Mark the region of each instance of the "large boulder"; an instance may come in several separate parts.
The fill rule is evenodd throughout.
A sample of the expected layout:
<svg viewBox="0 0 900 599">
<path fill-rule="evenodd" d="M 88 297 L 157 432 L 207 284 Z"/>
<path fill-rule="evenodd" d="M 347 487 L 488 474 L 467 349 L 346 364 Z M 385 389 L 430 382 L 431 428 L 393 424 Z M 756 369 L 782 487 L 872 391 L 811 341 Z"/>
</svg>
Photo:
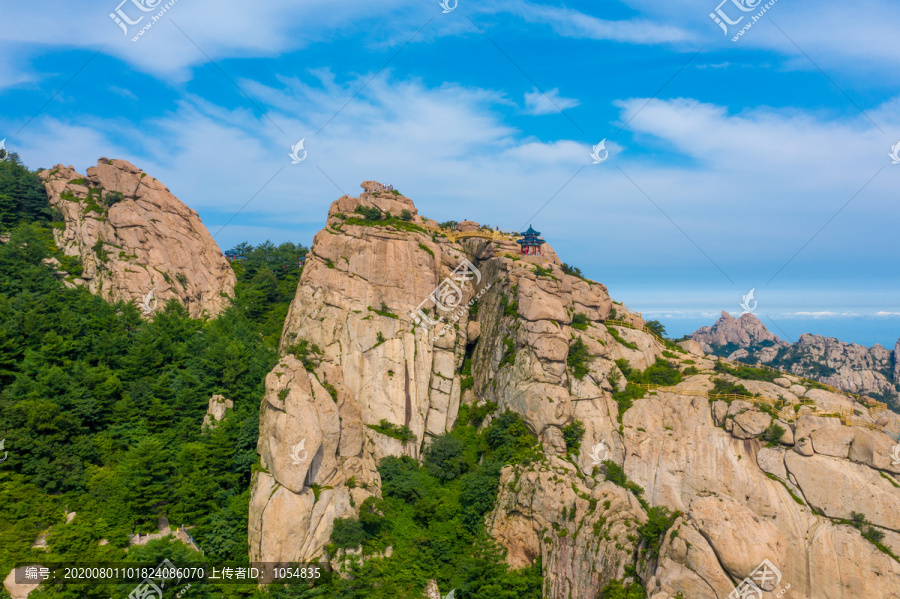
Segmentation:
<svg viewBox="0 0 900 599">
<path fill-rule="evenodd" d="M 762 435 L 773 421 L 770 415 L 754 410 L 749 410 L 734 417 L 734 427 L 731 434 L 740 439 L 746 439 L 755 438 Z"/>
<path fill-rule="evenodd" d="M 126 161 L 102 158 L 82 176 L 72 168 L 61 165 L 40 172 L 51 205 L 62 214 L 65 227 L 54 231 L 56 242 L 64 253 L 80 258 L 83 268 L 82 278 L 92 292 L 110 301 L 137 302 L 147 316 L 171 298 L 184 304 L 193 317 L 218 315 L 230 304 L 236 278 L 229 264 L 196 213 L 180 201 L 160 182 Z"/>
<path fill-rule="evenodd" d="M 705 354 L 700 344 L 696 341 L 692 339 L 688 339 L 678 343 L 679 346 L 687 352 L 696 356 L 701 357 L 705 357 Z"/>
</svg>

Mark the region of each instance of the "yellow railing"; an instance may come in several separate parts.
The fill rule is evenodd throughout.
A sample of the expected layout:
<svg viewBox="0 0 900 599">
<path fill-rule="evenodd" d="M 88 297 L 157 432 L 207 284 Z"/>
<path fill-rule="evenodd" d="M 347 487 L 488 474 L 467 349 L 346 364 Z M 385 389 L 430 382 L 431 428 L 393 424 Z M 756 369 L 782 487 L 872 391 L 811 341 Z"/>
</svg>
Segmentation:
<svg viewBox="0 0 900 599">
<path fill-rule="evenodd" d="M 860 394 L 840 390 L 824 383 L 820 383 L 816 382 L 834 393 L 852 397 L 861 403 L 868 404 L 869 415 L 874 418 L 878 415 L 889 413 L 893 420 L 897 420 L 896 416 L 889 412 L 886 404 Z M 736 368 L 747 367 L 765 370 L 783 375 L 798 376 L 798 375 L 760 363 L 754 364 L 749 364 L 733 361 L 719 357 L 718 361 Z M 655 334 L 645 326 L 640 328 L 630 322 L 621 320 L 607 320 L 606 324 L 625 327 L 636 330 L 640 330 L 654 338 L 662 347 L 667 347 L 663 339 Z"/>
<path fill-rule="evenodd" d="M 637 384 L 637 386 L 647 391 L 658 391 L 672 393 L 681 395 L 702 397 L 711 400 L 741 400 L 751 403 L 760 402 L 765 403 L 774 407 L 779 418 L 784 421 L 794 420 L 798 414 L 793 408 L 793 404 L 778 406 L 784 402 L 769 397 L 730 393 L 726 394 L 714 394 L 703 390 L 691 389 L 682 389 L 677 387 L 654 384 Z M 802 404 L 813 410 L 822 410 L 826 413 L 833 413 L 845 424 L 849 426 L 859 426 L 878 431 L 884 431 L 884 427 L 859 419 L 853 409 L 841 406 L 821 406 L 813 404 Z"/>
<path fill-rule="evenodd" d="M 886 404 L 874 400 L 861 395 L 847 392 L 843 392 L 827 385 L 822 384 L 834 393 L 851 396 L 861 402 L 869 403 L 871 407 L 869 409 L 869 414 L 874 418 L 876 414 L 886 412 L 887 408 Z M 619 320 L 607 320 L 606 324 L 615 326 L 619 326 L 641 331 L 649 335 L 663 347 L 667 347 L 665 341 L 654 333 L 647 327 L 640 328 L 631 322 Z M 719 361 L 736 368 L 743 367 L 757 368 L 780 374 L 795 376 L 791 373 L 762 364 L 758 364 L 752 365 L 733 361 L 722 358 L 718 358 Z M 745 399 L 750 396 L 737 396 L 729 399 Z M 774 405 L 774 400 L 765 397 L 766 402 Z M 724 399 L 727 397 L 723 396 L 718 399 Z M 877 426 L 875 425 L 865 424 L 868 426 Z M 855 418 L 854 421 L 862 422 Z M 758 400 L 761 398 L 753 398 Z"/>
<path fill-rule="evenodd" d="M 668 347 L 663 339 L 654 333 L 646 326 L 640 328 L 631 322 L 615 319 L 617 320 L 607 320 L 604 322 L 608 325 L 619 326 L 638 330 L 651 336 L 655 340 L 664 348 Z"/>
<path fill-rule="evenodd" d="M 826 384 L 815 381 L 818 384 L 826 387 L 828 391 L 838 394 L 852 397 L 861 403 L 868 404 L 869 415 L 874 418 L 877 414 L 889 413 L 886 404 L 860 394 L 840 390 Z M 798 376 L 798 375 L 760 363 L 754 364 L 747 364 L 733 361 L 723 358 L 719 358 L 718 360 L 733 367 L 739 367 L 744 366 L 754 368 L 762 369 L 781 374 L 793 376 Z"/>
<path fill-rule="evenodd" d="M 464 238 L 478 238 L 487 239 L 493 241 L 506 241 L 513 240 L 521 236 L 517 233 L 497 230 L 483 229 L 477 229 L 472 231 L 464 232 L 444 228 L 424 226 L 426 230 L 444 235 L 452 243 Z"/>
<path fill-rule="evenodd" d="M 446 236 L 451 243 L 464 238 L 480 238 L 495 241 L 513 240 L 519 237 L 519 233 L 497 230 L 481 229 L 465 232 L 457 231 L 445 228 L 424 226 L 426 230 Z M 824 383 L 818 383 L 834 393 L 853 397 L 858 401 L 869 405 L 868 409 L 870 417 L 874 418 L 878 415 L 888 413 L 899 427 L 900 422 L 893 413 L 889 412 L 886 404 L 862 395 L 837 389 Z M 668 348 L 666 341 L 651 330 L 647 326 L 639 327 L 631 321 L 618 319 L 605 320 L 606 325 L 625 327 L 640 331 L 651 336 L 661 347 Z M 761 369 L 780 374 L 794 376 L 798 375 L 761 363 L 749 364 L 718 358 L 719 361 L 737 368 L 744 366 Z M 846 424 L 853 426 L 862 426 L 876 430 L 885 430 L 880 426 L 860 420 L 854 415 L 843 414 L 848 408 L 840 408 L 841 420 Z M 624 316 L 643 320 L 641 313 L 632 311 L 621 304 L 617 304 L 617 310 L 622 310 Z M 774 399 L 732 394 L 736 396 L 729 399 L 761 400 L 774 405 Z M 673 388 L 666 388 L 674 392 L 689 395 L 695 394 L 677 390 Z M 727 399 L 727 395 L 719 394 L 712 399 Z M 696 394 L 704 397 L 712 397 L 708 394 L 697 392 Z M 818 406 L 811 406 L 818 410 Z"/>
</svg>

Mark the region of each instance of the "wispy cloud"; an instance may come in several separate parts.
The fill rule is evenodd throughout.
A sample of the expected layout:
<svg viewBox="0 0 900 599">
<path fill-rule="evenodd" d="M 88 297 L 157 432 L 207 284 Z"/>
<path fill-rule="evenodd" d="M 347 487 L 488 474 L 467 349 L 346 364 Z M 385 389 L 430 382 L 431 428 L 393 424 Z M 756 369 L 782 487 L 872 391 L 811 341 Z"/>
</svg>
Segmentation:
<svg viewBox="0 0 900 599">
<path fill-rule="evenodd" d="M 558 89 L 552 89 L 543 94 L 535 88 L 533 91 L 525 93 L 525 113 L 532 115 L 542 115 L 559 113 L 559 111 L 577 106 L 581 103 L 576 99 L 572 98 L 565 98 L 561 96 Z"/>
<path fill-rule="evenodd" d="M 120 96 L 133 100 L 137 100 L 137 97 L 131 90 L 113 85 L 109 85 L 108 88 L 110 91 Z"/>
<path fill-rule="evenodd" d="M 859 317 L 863 315 L 856 312 L 814 311 L 799 311 L 795 312 L 782 313 L 778 316 L 785 318 L 812 318 L 817 319 L 830 318 L 840 318 Z"/>
<path fill-rule="evenodd" d="M 642 18 L 615 20 L 601 19 L 573 9 L 528 2 L 503 3 L 507 10 L 531 23 L 549 24 L 559 36 L 581 39 L 606 40 L 638 44 L 656 44 L 688 41 L 695 36 L 675 24 L 666 24 Z"/>
<path fill-rule="evenodd" d="M 686 310 L 651 311 L 646 310 L 641 313 L 645 318 L 656 319 L 662 318 L 671 319 L 696 319 L 701 318 L 716 319 L 720 314 L 720 312 L 710 311 Z"/>
<path fill-rule="evenodd" d="M 891 318 L 900 317 L 900 312 L 888 311 L 865 312 L 863 311 L 830 311 L 825 310 L 821 311 L 808 311 L 786 312 L 780 314 L 781 317 L 788 318 L 803 318 L 824 319 L 847 318 Z"/>
</svg>

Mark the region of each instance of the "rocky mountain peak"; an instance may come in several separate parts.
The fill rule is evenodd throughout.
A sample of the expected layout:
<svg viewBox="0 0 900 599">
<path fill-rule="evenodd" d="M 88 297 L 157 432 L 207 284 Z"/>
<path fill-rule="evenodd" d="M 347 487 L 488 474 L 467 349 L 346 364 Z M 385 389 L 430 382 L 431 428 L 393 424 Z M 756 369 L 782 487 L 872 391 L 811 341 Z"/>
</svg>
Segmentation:
<svg viewBox="0 0 900 599">
<path fill-rule="evenodd" d="M 68 284 L 84 284 L 93 292 L 110 301 L 134 301 L 145 304 L 145 313 L 173 297 L 186 306 L 192 316 L 216 315 L 227 306 L 236 281 L 233 271 L 196 213 L 175 197 L 165 185 L 127 161 L 101 157 L 96 167 L 90 167 L 83 176 L 71 166 L 60 165 L 41 172 L 50 203 L 62 215 L 63 221 L 54 231 L 56 242 L 65 253 L 81 260 L 83 273 Z"/>
<path fill-rule="evenodd" d="M 712 352 L 712 346 L 717 345 L 721 346 L 730 345 L 746 348 L 765 342 L 779 344 L 783 343 L 779 338 L 770 332 L 767 328 L 757 317 L 750 313 L 744 313 L 738 319 L 726 311 L 722 311 L 720 318 L 713 326 L 699 329 L 690 336 L 702 346 L 705 352 Z"/>
<path fill-rule="evenodd" d="M 895 406 L 900 405 L 898 390 L 900 386 L 900 366 L 897 359 L 900 341 L 895 346 L 894 352 L 877 343 L 870 348 L 821 335 L 806 333 L 800 335 L 796 343 L 783 341 L 769 331 L 754 315 L 746 313 L 737 319 L 725 311 L 712 327 L 702 327 L 692 334 L 691 338 L 699 343 L 704 351 L 735 360 L 772 365 L 786 369 L 795 374 L 808 377 L 839 389 L 854 393 L 869 394 Z"/>
<path fill-rule="evenodd" d="M 882 430 L 898 418 L 789 373 L 744 378 L 715 356 L 689 354 L 644 330 L 644 322 L 626 306 L 613 302 L 604 285 L 563 271 L 556 256 L 520 256 L 513 237 L 487 231 L 473 221 L 453 231 L 437 229 L 407 198 L 364 182 L 360 198 L 344 196 L 331 205 L 327 226 L 316 235 L 281 336 L 284 355 L 268 375 L 260 410 L 259 467 L 253 475 L 248 524 L 252 561 L 341 560 L 327 549 L 338 518 L 354 519 L 367 499 L 393 493 L 382 480 L 383 458 L 404 456 L 421 461 L 431 443 L 453 430 L 462 415 L 481 431 L 514 415 L 534 440 L 539 456 L 501 468 L 494 507 L 483 517 L 486 531 L 507 550 L 507 562 L 515 568 L 541 563 L 546 598 L 597 597 L 610 580 L 640 576 L 651 599 L 727 597 L 766 560 L 778 567 L 797 598 L 900 595 L 900 565 L 845 522 L 858 512 L 885 533 L 884 544 L 900 552 L 900 496 L 893 478 L 900 470 L 888 457 L 894 440 Z M 782 343 L 751 314 L 736 318 L 724 313 L 706 338 L 736 344 Z M 405 498 L 428 513 L 430 499 Z M 776 581 L 768 580 L 765 594 L 777 594 Z M 669 524 L 645 538 L 664 516 Z M 488 414 L 473 424 L 472 409 Z"/>
</svg>

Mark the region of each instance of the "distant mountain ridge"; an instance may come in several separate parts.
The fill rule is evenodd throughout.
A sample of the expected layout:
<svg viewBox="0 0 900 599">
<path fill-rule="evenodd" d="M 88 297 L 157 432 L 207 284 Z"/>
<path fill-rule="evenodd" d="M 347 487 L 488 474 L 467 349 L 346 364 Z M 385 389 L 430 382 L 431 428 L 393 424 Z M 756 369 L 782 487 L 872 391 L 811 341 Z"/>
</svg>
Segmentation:
<svg viewBox="0 0 900 599">
<path fill-rule="evenodd" d="M 822 382 L 842 390 L 869 395 L 896 407 L 900 405 L 900 339 L 891 351 L 878 343 L 870 348 L 857 344 L 844 342 L 834 338 L 811 334 L 802 334 L 796 343 L 790 343 L 775 336 L 754 314 L 746 313 L 737 318 L 723 311 L 718 321 L 710 327 L 701 327 L 690 336 L 708 353 L 748 363 L 762 363 Z"/>
</svg>

